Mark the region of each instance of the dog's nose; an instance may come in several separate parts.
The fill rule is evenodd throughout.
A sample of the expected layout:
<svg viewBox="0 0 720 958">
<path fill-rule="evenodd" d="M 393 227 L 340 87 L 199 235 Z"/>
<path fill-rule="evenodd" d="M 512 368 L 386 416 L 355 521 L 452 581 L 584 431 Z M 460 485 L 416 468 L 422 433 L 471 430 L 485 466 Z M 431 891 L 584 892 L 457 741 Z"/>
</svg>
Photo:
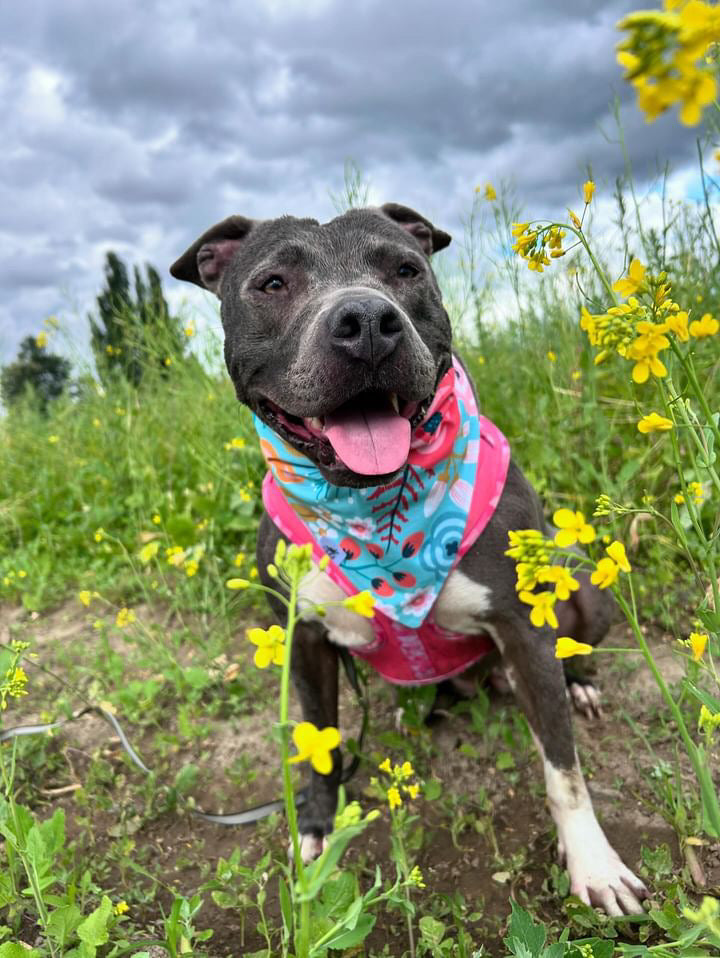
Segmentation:
<svg viewBox="0 0 720 958">
<path fill-rule="evenodd" d="M 380 297 L 358 297 L 338 303 L 327 315 L 327 326 L 332 345 L 351 357 L 375 367 L 395 350 L 404 334 L 404 321 L 400 312 L 388 301 Z"/>
</svg>

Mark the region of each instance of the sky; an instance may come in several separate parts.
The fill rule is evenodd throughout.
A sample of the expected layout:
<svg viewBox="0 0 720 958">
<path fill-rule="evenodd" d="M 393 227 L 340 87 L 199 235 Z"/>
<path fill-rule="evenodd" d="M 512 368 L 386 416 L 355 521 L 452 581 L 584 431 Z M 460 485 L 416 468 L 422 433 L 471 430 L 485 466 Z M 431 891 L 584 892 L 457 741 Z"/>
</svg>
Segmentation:
<svg viewBox="0 0 720 958">
<path fill-rule="evenodd" d="M 87 340 L 87 316 L 101 287 L 105 252 L 115 250 L 129 263 L 151 262 L 162 273 L 170 304 L 213 322 L 209 294 L 170 279 L 166 268 L 204 229 L 233 212 L 263 219 L 287 213 L 327 220 L 336 214 L 331 195 L 342 189 L 344 164 L 351 158 L 372 185 L 371 202 L 405 202 L 457 236 L 478 184 L 511 182 L 522 205 L 538 217 L 578 206 L 589 163 L 600 194 L 609 195 L 624 164 L 610 107 L 617 96 L 630 159 L 639 185 L 650 183 L 667 160 L 684 184 L 694 156 L 694 137 L 670 115 L 646 126 L 615 61 L 616 22 L 629 9 L 654 3 L 590 0 L 518 0 L 501 4 L 491 0 L 236 0 L 213 4 L 192 0 L 61 0 L 25 0 L 4 6 L 0 58 L 3 145 L 0 151 L 0 364 L 12 360 L 23 336 L 40 331 L 44 318 L 58 316 L 81 352 Z"/>
</svg>

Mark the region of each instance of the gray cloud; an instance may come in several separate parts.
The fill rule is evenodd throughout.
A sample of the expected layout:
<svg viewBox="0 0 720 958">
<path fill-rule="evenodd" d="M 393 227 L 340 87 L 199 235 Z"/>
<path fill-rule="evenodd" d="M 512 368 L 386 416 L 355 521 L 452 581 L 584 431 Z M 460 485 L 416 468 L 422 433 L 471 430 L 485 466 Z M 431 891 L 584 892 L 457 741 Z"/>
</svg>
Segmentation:
<svg viewBox="0 0 720 958">
<path fill-rule="evenodd" d="M 328 191 L 340 187 L 344 160 L 352 156 L 371 180 L 379 197 L 414 204 L 457 233 L 477 182 L 514 180 L 518 195 L 539 215 L 575 203 L 589 162 L 596 180 L 610 189 L 624 162 L 613 136 L 609 102 L 618 94 L 631 160 L 639 180 L 654 175 L 658 156 L 681 165 L 692 157 L 693 142 L 670 116 L 646 128 L 614 63 L 615 21 L 636 3 L 626 0 L 496 4 L 490 0 L 396 0 L 357 0 L 353 5 L 334 0 L 256 0 L 212 7 L 194 0 L 153 0 L 100 5 L 89 0 L 26 0 L 3 11 L 0 83 L 7 139 L 0 154 L 0 242 L 6 265 L 0 301 L 0 358 L 11 358 L 22 335 L 38 330 L 47 313 L 64 313 L 80 338 L 102 278 L 103 255 L 111 247 L 130 260 L 154 262 L 161 271 L 209 224 L 235 210 L 259 217 L 290 213 L 328 218 L 334 212 Z M 178 299 L 178 286 L 168 279 L 168 290 Z"/>
</svg>

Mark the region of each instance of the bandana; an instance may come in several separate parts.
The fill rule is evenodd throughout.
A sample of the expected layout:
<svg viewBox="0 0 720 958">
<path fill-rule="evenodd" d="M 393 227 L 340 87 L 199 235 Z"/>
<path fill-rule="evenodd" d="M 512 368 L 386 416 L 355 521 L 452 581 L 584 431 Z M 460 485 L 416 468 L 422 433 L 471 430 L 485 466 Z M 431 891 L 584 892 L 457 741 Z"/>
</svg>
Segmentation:
<svg viewBox="0 0 720 958">
<path fill-rule="evenodd" d="M 509 460 L 508 442 L 490 421 L 479 415 L 473 389 L 463 368 L 456 360 L 441 381 L 424 420 L 414 431 L 407 460 L 401 474 L 389 484 L 359 489 L 335 486 L 324 478 L 316 464 L 287 443 L 256 416 L 254 422 L 270 472 L 262 489 L 267 506 L 278 492 L 306 527 L 319 553 L 330 556 L 332 577 L 351 585 L 355 591 L 370 590 L 375 598 L 375 608 L 395 622 L 416 629 L 425 621 L 455 563 L 483 530 L 493 513 L 503 488 Z"/>
</svg>

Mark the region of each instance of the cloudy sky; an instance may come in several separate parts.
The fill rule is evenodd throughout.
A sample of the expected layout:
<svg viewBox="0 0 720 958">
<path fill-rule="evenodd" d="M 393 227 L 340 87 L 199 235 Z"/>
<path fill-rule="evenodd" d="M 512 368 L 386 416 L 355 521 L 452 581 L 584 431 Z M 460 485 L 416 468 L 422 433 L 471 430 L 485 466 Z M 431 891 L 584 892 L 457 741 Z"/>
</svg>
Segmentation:
<svg viewBox="0 0 720 958">
<path fill-rule="evenodd" d="M 537 216 L 576 205 L 589 162 L 599 189 L 611 190 L 623 158 L 615 141 L 609 103 L 617 96 L 636 177 L 648 181 L 667 159 L 681 172 L 692 160 L 695 139 L 670 116 L 647 127 L 633 105 L 615 61 L 616 21 L 629 8 L 654 5 L 623 0 L 510 0 L 236 0 L 211 4 L 197 0 L 60 0 L 26 0 L 3 6 L 0 69 L 3 141 L 0 153 L 0 363 L 13 357 L 22 336 L 38 331 L 47 315 L 59 315 L 80 345 L 86 337 L 86 316 L 101 285 L 104 253 L 112 248 L 131 262 L 151 261 L 162 272 L 209 225 L 234 211 L 259 218 L 289 213 L 327 219 L 335 214 L 330 192 L 341 189 L 344 162 L 351 157 L 371 180 L 375 202 L 391 200 L 414 206 L 451 232 L 460 230 L 477 183 L 513 180 L 521 202 Z M 208 315 L 206 294 L 168 279 L 165 287 L 174 306 L 184 302 Z"/>
</svg>

